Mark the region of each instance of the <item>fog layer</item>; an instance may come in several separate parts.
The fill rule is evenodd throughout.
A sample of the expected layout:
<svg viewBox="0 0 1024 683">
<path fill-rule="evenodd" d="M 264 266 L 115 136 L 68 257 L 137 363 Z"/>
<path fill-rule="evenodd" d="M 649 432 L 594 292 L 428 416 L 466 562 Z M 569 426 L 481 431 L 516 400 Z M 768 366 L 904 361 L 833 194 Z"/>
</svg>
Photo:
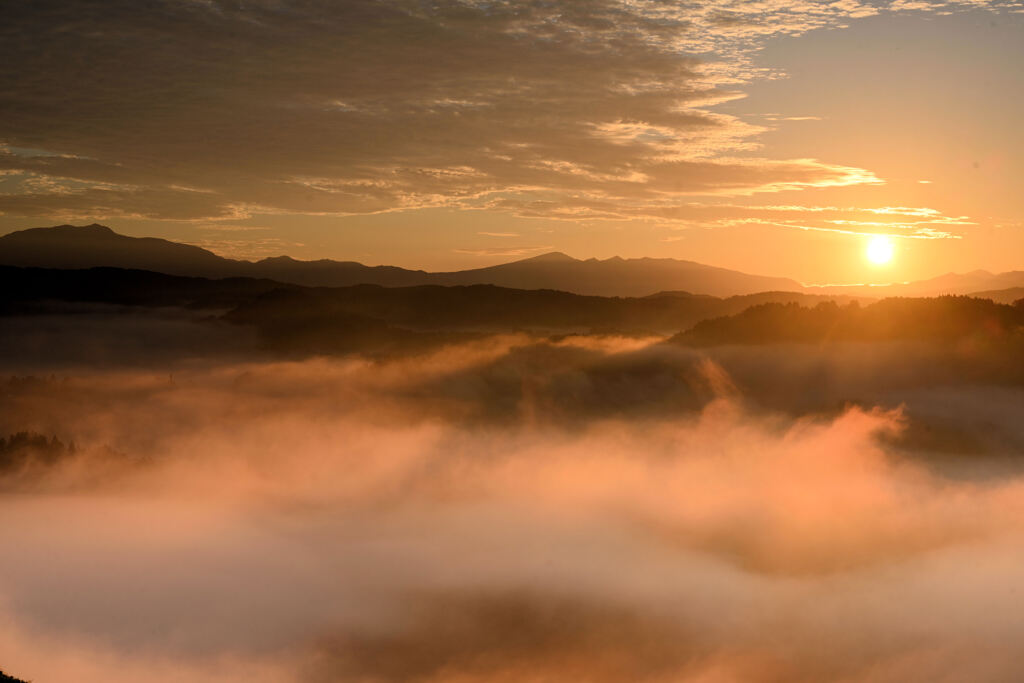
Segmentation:
<svg viewBox="0 0 1024 683">
<path fill-rule="evenodd" d="M 166 348 L 127 367 L 56 365 L 53 376 L 7 363 L 0 393 L 0 434 L 36 433 L 75 443 L 54 459 L 12 455 L 0 477 L 0 668 L 35 681 L 682 681 L 1012 681 L 1023 674 L 1020 569 L 1024 554 L 1024 479 L 1018 474 L 1024 390 L 993 371 L 955 374 L 966 352 L 905 345 L 683 349 L 648 339 L 569 337 L 554 341 L 518 335 L 488 338 L 395 359 L 165 360 Z"/>
</svg>

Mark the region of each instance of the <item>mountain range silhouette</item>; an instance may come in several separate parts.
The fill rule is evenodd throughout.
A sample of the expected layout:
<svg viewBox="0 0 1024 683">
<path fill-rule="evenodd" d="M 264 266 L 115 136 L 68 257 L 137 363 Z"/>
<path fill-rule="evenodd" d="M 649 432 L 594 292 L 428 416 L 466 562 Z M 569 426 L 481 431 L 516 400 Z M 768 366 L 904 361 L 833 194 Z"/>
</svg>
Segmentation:
<svg viewBox="0 0 1024 683">
<path fill-rule="evenodd" d="M 199 247 L 156 238 L 136 238 L 118 234 L 106 226 L 94 224 L 85 226 L 66 225 L 22 230 L 0 237 L 0 265 L 71 269 L 106 267 L 146 270 L 175 275 L 212 278 L 241 277 L 265 278 L 292 284 L 335 287 L 365 284 L 396 286 L 486 284 L 519 289 L 551 289 L 596 296 L 644 296 L 663 291 L 685 291 L 716 296 L 732 296 L 767 291 L 801 291 L 801 284 L 789 279 L 758 276 L 692 262 L 663 258 L 581 260 L 555 252 L 495 266 L 452 272 L 429 272 L 389 266 L 368 266 L 357 262 L 328 260 L 302 261 L 283 256 L 253 262 L 224 258 Z"/>
<path fill-rule="evenodd" d="M 19 230 L 0 237 L 0 265 L 66 269 L 105 267 L 144 270 L 180 276 L 212 278 L 249 277 L 314 287 L 342 287 L 369 283 L 386 287 L 491 285 L 516 289 L 548 289 L 593 296 L 641 297 L 675 291 L 724 297 L 775 291 L 877 298 L 896 296 L 933 296 L 949 294 L 970 294 L 1008 303 L 1020 298 L 1024 282 L 1024 270 L 995 274 L 981 270 L 960 274 L 951 273 L 923 281 L 882 286 L 806 286 L 789 278 L 760 276 L 673 258 L 639 258 L 577 259 L 558 251 L 489 267 L 449 272 L 431 272 L 383 265 L 369 266 L 353 261 L 319 260 L 307 261 L 281 256 L 252 261 L 229 259 L 197 246 L 151 237 L 129 237 L 100 224 L 82 226 L 65 225 Z"/>
</svg>

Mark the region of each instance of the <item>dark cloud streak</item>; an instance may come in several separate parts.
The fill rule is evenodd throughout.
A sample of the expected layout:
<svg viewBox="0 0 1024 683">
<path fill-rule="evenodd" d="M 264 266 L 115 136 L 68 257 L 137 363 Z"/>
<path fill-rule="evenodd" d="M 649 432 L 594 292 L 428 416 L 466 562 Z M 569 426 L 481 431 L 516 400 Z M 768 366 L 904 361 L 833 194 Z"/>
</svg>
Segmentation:
<svg viewBox="0 0 1024 683">
<path fill-rule="evenodd" d="M 725 158 L 731 150 L 746 149 L 758 128 L 700 109 L 702 103 L 728 96 L 681 47 L 696 30 L 683 12 L 663 13 L 610 0 L 586 3 L 380 2 L 357 0 L 343 3 L 97 2 L 11 4 L 2 12 L 1 139 L 14 148 L 45 150 L 58 156 L 5 153 L 2 165 L 26 178 L 51 178 L 58 189 L 48 193 L 22 191 L 0 196 L 0 210 L 16 214 L 126 215 L 178 219 L 221 217 L 248 210 L 306 213 L 359 213 L 437 205 L 473 206 L 474 199 L 499 196 L 546 197 L 569 208 L 579 201 L 630 199 L 641 203 L 692 192 L 748 192 L 790 186 L 862 182 L 870 177 L 861 171 L 801 160 L 784 162 Z M 66 179 L 119 186 L 82 191 L 60 187 Z"/>
</svg>

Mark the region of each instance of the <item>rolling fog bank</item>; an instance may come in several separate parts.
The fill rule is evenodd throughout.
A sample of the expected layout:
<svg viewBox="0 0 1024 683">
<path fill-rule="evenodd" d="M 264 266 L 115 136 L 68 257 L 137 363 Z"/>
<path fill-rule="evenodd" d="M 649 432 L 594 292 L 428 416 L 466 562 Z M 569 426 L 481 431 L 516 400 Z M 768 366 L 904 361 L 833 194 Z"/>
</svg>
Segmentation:
<svg viewBox="0 0 1024 683">
<path fill-rule="evenodd" d="M 83 332 L 64 357 L 28 352 L 4 356 L 0 386 L 0 435 L 35 434 L 47 439 L 0 450 L 0 662 L 4 671 L 38 681 L 654 681 L 1011 681 L 1022 675 L 1019 568 L 1024 557 L 1024 475 L 1017 464 L 1024 445 L 1024 394 L 1012 348 L 913 342 L 684 347 L 657 337 L 496 335 L 473 338 L 407 354 L 280 359 L 258 347 L 227 350 L 213 336 L 204 355 L 191 326 L 177 318 L 95 318 L 75 317 Z M 128 324 L 152 331 L 121 336 L 125 361 L 89 357 L 89 339 L 117 338 Z"/>
</svg>

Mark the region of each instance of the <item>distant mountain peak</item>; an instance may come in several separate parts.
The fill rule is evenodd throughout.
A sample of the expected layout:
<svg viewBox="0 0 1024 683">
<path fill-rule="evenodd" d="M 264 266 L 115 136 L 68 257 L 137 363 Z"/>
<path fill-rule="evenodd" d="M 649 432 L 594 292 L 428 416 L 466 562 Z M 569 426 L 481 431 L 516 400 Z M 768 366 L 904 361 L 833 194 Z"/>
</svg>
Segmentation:
<svg viewBox="0 0 1024 683">
<path fill-rule="evenodd" d="M 298 260 L 286 255 L 278 255 L 280 256 L 268 257 L 259 260 L 257 263 L 270 264 L 290 264 L 299 263 Z"/>
<path fill-rule="evenodd" d="M 48 235 L 52 237 L 122 237 L 109 227 L 96 223 L 92 224 L 78 226 L 70 224 L 66 224 L 50 227 L 41 227 L 24 229 L 10 233 L 4 237 L 11 237 L 19 235 L 27 236 L 34 235 Z"/>
<path fill-rule="evenodd" d="M 578 260 L 562 252 L 555 251 L 524 259 L 521 260 L 520 263 L 527 262 L 550 262 L 554 263 L 561 262 L 574 262 Z"/>
<path fill-rule="evenodd" d="M 78 226 L 78 230 L 86 230 L 92 232 L 102 233 L 107 234 L 116 234 L 110 227 L 97 223 L 93 223 L 88 225 L 82 226 Z M 71 227 L 76 227 L 74 226 L 68 226 Z"/>
<path fill-rule="evenodd" d="M 686 291 L 717 296 L 728 296 L 770 290 L 800 290 L 800 284 L 780 278 L 767 278 L 675 259 L 608 258 L 580 260 L 558 250 L 507 263 L 477 269 L 440 273 L 409 270 L 392 266 L 369 266 L 351 261 L 302 261 L 283 255 L 254 262 L 226 259 L 198 246 L 152 237 L 123 236 L 100 224 L 80 226 L 67 225 L 25 230 L 0 237 L 0 265 L 74 269 L 106 266 L 151 271 L 175 275 L 214 278 L 247 276 L 309 286 L 346 286 L 366 284 L 389 286 L 445 285 L 488 285 L 524 289 L 547 289 L 601 296 L 645 296 L 665 290 Z"/>
<path fill-rule="evenodd" d="M 635 258 L 577 259 L 563 252 L 553 251 L 516 261 L 476 269 L 448 272 L 415 271 L 392 266 L 368 266 L 357 262 L 328 260 L 306 261 L 283 255 L 256 261 L 226 259 L 199 246 L 150 237 L 124 236 L 99 223 L 79 226 L 69 225 L 23 230 L 0 237 L 0 264 L 11 266 L 74 269 L 98 267 L 125 268 L 194 277 L 218 278 L 246 276 L 314 287 L 333 287 L 370 284 L 392 287 L 430 285 L 453 286 L 486 285 L 530 290 L 547 289 L 597 296 L 645 296 L 667 291 L 726 297 L 769 291 L 801 291 L 801 284 L 784 278 L 759 276 L 672 258 Z M 969 291 L 1004 289 L 1020 285 L 1016 276 L 990 281 L 976 279 L 960 288 Z M 955 287 L 942 285 L 939 290 L 951 290 Z"/>
</svg>

